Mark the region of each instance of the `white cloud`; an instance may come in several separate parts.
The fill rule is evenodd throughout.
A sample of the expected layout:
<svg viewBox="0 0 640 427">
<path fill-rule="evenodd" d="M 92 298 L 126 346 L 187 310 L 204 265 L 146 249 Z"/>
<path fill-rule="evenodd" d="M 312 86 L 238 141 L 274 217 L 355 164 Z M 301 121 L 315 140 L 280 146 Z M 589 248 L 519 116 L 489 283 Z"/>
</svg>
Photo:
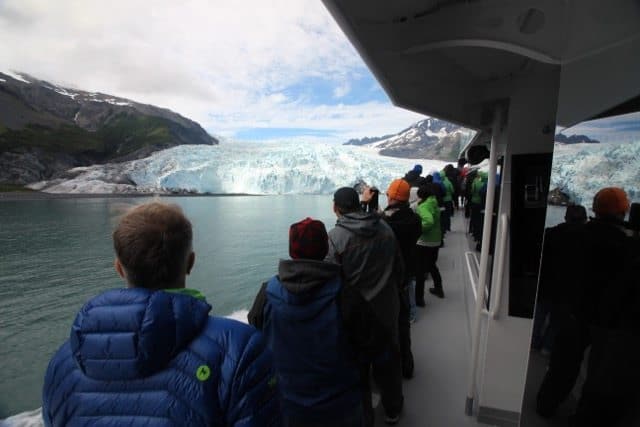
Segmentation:
<svg viewBox="0 0 640 427">
<path fill-rule="evenodd" d="M 334 88 L 333 93 L 334 98 L 342 98 L 350 92 L 351 88 L 348 82 L 344 82 L 344 83 Z"/>
<path fill-rule="evenodd" d="M 87 90 L 103 92 L 169 108 L 200 122 L 212 133 L 230 134 L 252 121 L 266 126 L 319 128 L 329 126 L 342 132 L 360 133 L 382 127 L 374 123 L 379 120 L 390 125 L 383 133 L 404 128 L 416 115 L 382 104 L 334 108 L 310 105 L 300 100 L 290 100 L 281 92 L 287 87 L 312 77 L 325 78 L 333 82 L 335 98 L 342 98 L 350 91 L 349 78 L 363 73 L 362 61 L 319 0 L 258 0 L 240 3 L 223 0 L 192 0 L 181 2 L 166 0 L 116 0 L 109 2 L 82 0 L 2 0 L 0 4 L 0 38 L 4 47 L 0 51 L 0 68 L 20 70 L 41 78 Z"/>
</svg>

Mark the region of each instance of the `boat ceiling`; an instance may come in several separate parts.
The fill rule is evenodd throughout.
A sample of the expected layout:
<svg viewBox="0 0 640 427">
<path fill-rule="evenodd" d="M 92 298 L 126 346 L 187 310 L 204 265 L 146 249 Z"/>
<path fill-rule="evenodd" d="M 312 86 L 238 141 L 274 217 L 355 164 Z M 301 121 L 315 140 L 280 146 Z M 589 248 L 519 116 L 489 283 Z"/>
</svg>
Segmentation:
<svg viewBox="0 0 640 427">
<path fill-rule="evenodd" d="M 429 116 L 437 117 L 472 128 L 485 129 L 489 128 L 494 104 L 507 100 L 530 77 L 561 70 L 557 120 L 559 126 L 570 126 L 588 119 L 638 110 L 640 106 L 640 0 L 549 0 L 543 1 L 489 0 L 322 0 L 383 87 L 394 104 Z"/>
</svg>

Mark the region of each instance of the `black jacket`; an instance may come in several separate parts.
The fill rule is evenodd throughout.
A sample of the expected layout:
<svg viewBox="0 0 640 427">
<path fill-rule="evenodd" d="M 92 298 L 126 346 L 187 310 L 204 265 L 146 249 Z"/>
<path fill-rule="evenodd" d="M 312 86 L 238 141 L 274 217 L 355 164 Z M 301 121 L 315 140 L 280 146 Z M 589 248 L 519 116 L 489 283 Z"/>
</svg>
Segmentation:
<svg viewBox="0 0 640 427">
<path fill-rule="evenodd" d="M 408 202 L 396 204 L 387 207 L 383 212 L 383 218 L 392 229 L 397 240 L 401 252 L 405 267 L 403 280 L 402 284 L 406 284 L 410 278 L 414 276 L 416 263 L 416 243 L 421 234 L 421 222 L 420 218 L 410 207 Z"/>
</svg>

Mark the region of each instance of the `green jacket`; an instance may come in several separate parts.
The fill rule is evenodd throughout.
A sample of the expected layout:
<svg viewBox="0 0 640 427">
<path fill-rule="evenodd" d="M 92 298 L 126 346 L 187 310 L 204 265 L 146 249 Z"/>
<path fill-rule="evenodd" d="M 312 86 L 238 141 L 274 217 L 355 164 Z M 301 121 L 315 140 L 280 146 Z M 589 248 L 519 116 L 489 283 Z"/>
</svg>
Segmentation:
<svg viewBox="0 0 640 427">
<path fill-rule="evenodd" d="M 478 174 L 474 179 L 472 183 L 471 192 L 471 203 L 479 204 L 482 203 L 482 196 L 481 192 L 485 182 L 486 182 L 482 174 Z"/>
<path fill-rule="evenodd" d="M 443 197 L 443 202 L 451 202 L 453 199 L 454 188 L 453 185 L 449 179 L 443 173 L 442 176 L 442 182 L 444 186 L 445 190 L 445 193 Z"/>
<path fill-rule="evenodd" d="M 440 222 L 440 211 L 436 196 L 430 196 L 424 201 L 418 204 L 416 211 L 421 220 L 422 233 L 417 243 L 418 245 L 435 247 L 440 245 L 442 238 Z"/>
</svg>

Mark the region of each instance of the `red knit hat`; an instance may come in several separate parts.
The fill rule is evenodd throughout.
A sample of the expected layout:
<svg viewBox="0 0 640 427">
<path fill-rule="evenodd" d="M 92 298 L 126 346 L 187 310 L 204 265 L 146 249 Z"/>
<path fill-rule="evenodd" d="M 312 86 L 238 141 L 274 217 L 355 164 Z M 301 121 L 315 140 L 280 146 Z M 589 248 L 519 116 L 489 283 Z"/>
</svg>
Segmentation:
<svg viewBox="0 0 640 427">
<path fill-rule="evenodd" d="M 328 236 L 323 222 L 307 217 L 307 218 L 290 226 L 289 235 L 289 253 L 292 259 L 297 259 L 302 258 L 306 259 L 323 260 L 328 252 Z"/>
<path fill-rule="evenodd" d="M 625 215 L 629 209 L 629 201 L 625 192 L 622 188 L 614 187 L 607 187 L 598 191 L 594 198 L 593 205 L 593 211 L 600 216 L 610 216 Z"/>
<path fill-rule="evenodd" d="M 392 181 L 388 188 L 387 193 L 387 198 L 401 201 L 408 201 L 410 196 L 410 186 L 408 182 L 403 179 L 397 179 Z"/>
</svg>

